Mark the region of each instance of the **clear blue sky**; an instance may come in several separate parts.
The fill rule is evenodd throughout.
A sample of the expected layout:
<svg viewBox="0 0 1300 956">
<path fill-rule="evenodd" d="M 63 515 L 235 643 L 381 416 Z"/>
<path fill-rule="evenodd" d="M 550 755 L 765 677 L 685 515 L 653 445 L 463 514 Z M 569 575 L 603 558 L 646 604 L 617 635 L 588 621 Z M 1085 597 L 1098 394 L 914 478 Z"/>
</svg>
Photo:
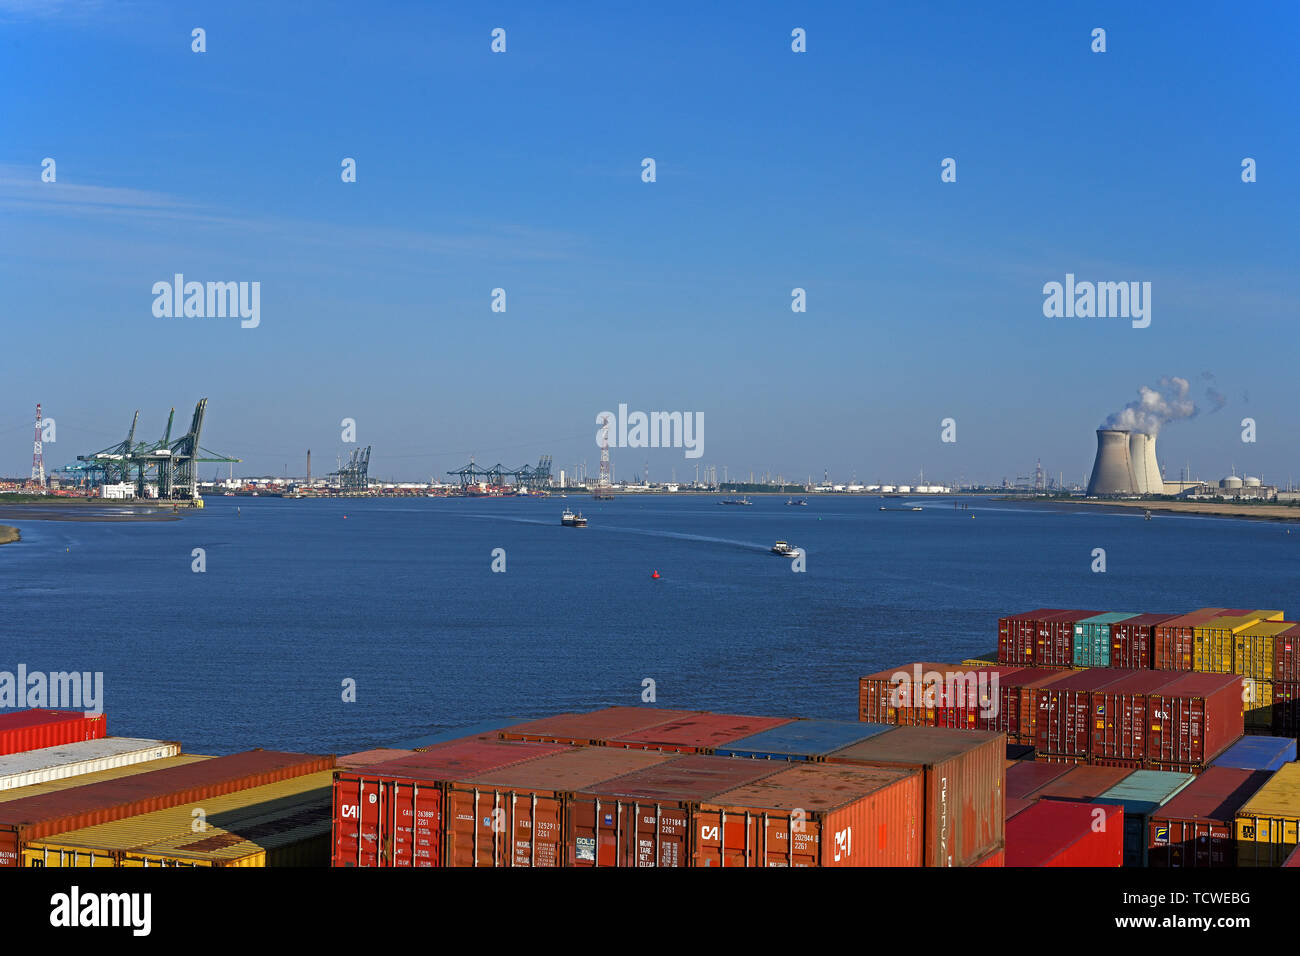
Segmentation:
<svg viewBox="0 0 1300 956">
<path fill-rule="evenodd" d="M 759 472 L 891 480 L 1015 477 L 1035 464 L 1077 480 L 1090 469 L 1096 426 L 1164 374 L 1188 377 L 1201 404 L 1206 372 L 1229 404 L 1166 428 L 1159 441 L 1163 466 L 1217 477 L 1231 466 L 1281 482 L 1300 473 L 1300 410 L 1296 395 L 1298 219 L 1297 9 L 1293 3 L 774 4 L 95 3 L 0 0 L 0 276 L 4 360 L 0 375 L 0 473 L 24 474 L 30 465 L 30 419 L 39 400 L 59 425 L 51 465 L 120 440 L 137 407 L 145 435 L 160 433 L 171 405 L 185 422 L 199 396 L 211 398 L 204 445 L 244 457 L 243 474 L 299 472 L 308 446 L 319 470 L 343 452 L 339 420 L 354 417 L 376 475 L 421 478 L 465 463 L 596 462 L 594 414 L 615 407 L 703 412 L 706 464 Z M 152 284 L 179 271 L 191 279 L 261 282 L 261 327 L 241 330 L 236 320 L 154 318 Z M 1152 321 L 1044 318 L 1042 285 L 1070 272 L 1081 279 L 1152 282 Z M 680 451 L 615 451 L 620 477 L 650 462 L 652 479 L 695 473 Z M 1240 442 L 1241 417 L 1258 421 L 1258 443 Z M 340 182 L 341 158 L 357 159 L 358 183 Z M 790 312 L 791 288 L 807 289 L 808 313 Z M 941 444 L 939 421 L 957 419 L 958 442 Z M 1242 157 L 1258 161 L 1258 183 L 1241 183 Z M 942 158 L 957 159 L 958 182 L 940 183 Z M 792 28 L 807 30 L 808 53 L 790 52 Z M 490 52 L 492 28 L 507 29 L 507 53 Z M 1107 29 L 1107 53 L 1090 52 L 1092 28 Z M 57 160 L 57 183 L 40 183 L 42 158 Z M 641 158 L 657 159 L 657 183 L 641 182 Z M 206 29 L 207 53 L 191 53 L 191 28 Z M 507 289 L 508 312 L 489 311 L 494 287 Z"/>
</svg>

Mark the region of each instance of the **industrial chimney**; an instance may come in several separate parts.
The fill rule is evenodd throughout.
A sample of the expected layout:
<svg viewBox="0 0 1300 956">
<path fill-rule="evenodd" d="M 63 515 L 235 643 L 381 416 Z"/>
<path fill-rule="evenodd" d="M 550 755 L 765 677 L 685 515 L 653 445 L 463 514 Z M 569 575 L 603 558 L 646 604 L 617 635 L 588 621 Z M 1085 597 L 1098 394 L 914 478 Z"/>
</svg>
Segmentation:
<svg viewBox="0 0 1300 956">
<path fill-rule="evenodd" d="M 1129 455 L 1135 478 L 1135 491 L 1140 494 L 1163 494 L 1164 486 L 1155 453 L 1155 436 L 1139 432 L 1132 432 L 1129 441 Z"/>
<path fill-rule="evenodd" d="M 1097 453 L 1087 491 L 1088 496 L 1127 495 L 1138 493 L 1138 484 L 1130 453 L 1130 431 L 1114 429 L 1097 429 Z"/>
</svg>

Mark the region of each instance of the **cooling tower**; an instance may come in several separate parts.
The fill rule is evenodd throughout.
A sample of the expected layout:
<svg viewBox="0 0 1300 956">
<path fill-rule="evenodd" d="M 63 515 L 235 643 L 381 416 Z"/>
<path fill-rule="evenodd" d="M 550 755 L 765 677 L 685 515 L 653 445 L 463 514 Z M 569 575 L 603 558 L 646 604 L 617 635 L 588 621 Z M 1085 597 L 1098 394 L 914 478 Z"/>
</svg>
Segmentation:
<svg viewBox="0 0 1300 956">
<path fill-rule="evenodd" d="M 1164 485 L 1155 454 L 1155 437 L 1141 432 L 1131 432 L 1129 439 L 1129 457 L 1134 476 L 1134 490 L 1140 494 L 1163 494 Z"/>
<path fill-rule="evenodd" d="M 1131 495 L 1139 491 L 1130 453 L 1130 431 L 1114 429 L 1097 429 L 1097 453 L 1087 491 L 1088 496 L 1109 495 Z"/>
</svg>

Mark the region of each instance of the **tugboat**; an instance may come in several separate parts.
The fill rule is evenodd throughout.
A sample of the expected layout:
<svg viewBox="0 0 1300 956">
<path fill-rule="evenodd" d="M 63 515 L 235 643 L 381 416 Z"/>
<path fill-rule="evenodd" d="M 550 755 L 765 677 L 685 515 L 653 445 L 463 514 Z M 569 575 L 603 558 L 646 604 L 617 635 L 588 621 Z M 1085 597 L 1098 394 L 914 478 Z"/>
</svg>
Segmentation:
<svg viewBox="0 0 1300 956">
<path fill-rule="evenodd" d="M 562 513 L 561 520 L 562 526 L 571 527 L 586 527 L 587 523 L 587 519 L 579 513 L 575 513 L 566 508 Z"/>
<path fill-rule="evenodd" d="M 791 558 L 797 557 L 799 551 L 784 540 L 778 540 L 771 549 L 771 553 L 781 556 Z"/>
</svg>

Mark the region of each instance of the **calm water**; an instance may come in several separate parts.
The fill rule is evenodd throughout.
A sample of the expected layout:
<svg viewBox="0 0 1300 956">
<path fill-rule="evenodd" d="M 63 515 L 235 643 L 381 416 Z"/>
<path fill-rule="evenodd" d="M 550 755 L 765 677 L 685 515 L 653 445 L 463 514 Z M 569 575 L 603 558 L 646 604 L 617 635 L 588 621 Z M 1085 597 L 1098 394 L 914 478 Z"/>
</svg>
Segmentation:
<svg viewBox="0 0 1300 956">
<path fill-rule="evenodd" d="M 1295 613 L 1300 534 L 1275 523 L 1055 509 L 990 502 L 955 511 L 951 499 L 925 501 L 922 513 L 879 512 L 879 498 L 810 498 L 807 508 L 786 507 L 783 498 L 754 498 L 753 507 L 720 507 L 714 499 L 659 495 L 596 503 L 587 498 L 358 500 L 208 499 L 208 509 L 177 522 L 101 524 L 20 520 L 24 542 L 0 548 L 0 669 L 103 671 L 110 733 L 181 740 L 191 752 L 224 753 L 255 746 L 345 752 L 483 720 L 640 702 L 642 678 L 655 679 L 659 706 L 856 719 L 856 677 L 911 660 L 957 660 L 993 649 L 999 613 L 1042 606 L 1179 612 L 1201 606 L 1268 607 Z M 766 551 L 778 537 L 807 550 L 806 574 Z M 591 518 L 586 530 L 560 528 L 559 513 L 567 503 Z M 1107 573 L 1091 573 L 1093 548 L 1106 549 Z M 490 572 L 494 548 L 506 549 L 507 572 Z M 193 548 L 206 549 L 206 573 L 191 572 Z M 341 701 L 343 679 L 357 681 L 357 702 Z"/>
</svg>

